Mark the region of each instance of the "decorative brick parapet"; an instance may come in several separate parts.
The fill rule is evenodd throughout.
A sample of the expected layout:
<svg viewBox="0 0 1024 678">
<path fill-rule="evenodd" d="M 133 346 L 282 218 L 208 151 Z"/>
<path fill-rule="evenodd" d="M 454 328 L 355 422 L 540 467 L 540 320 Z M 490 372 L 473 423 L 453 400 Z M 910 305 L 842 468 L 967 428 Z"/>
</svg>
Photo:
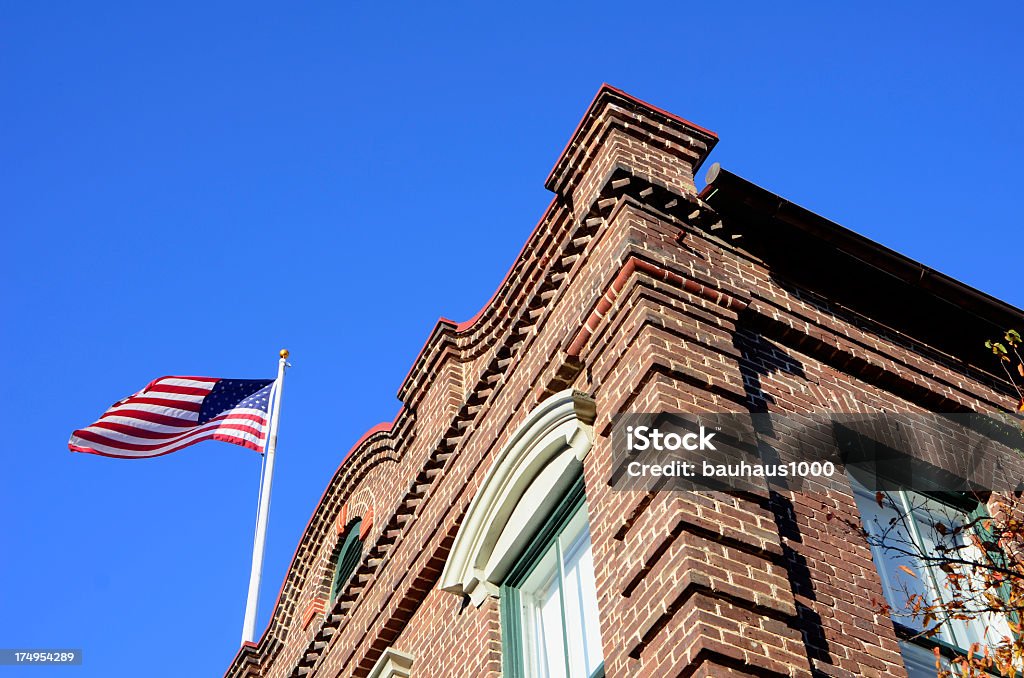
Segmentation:
<svg viewBox="0 0 1024 678">
<path fill-rule="evenodd" d="M 715 134 L 676 116 L 646 104 L 608 85 L 603 85 L 545 183 L 548 189 L 572 201 L 577 215 L 586 210 L 610 173 L 618 167 L 626 168 L 633 174 L 670 187 L 683 194 L 695 194 L 694 175 L 717 141 Z"/>
</svg>

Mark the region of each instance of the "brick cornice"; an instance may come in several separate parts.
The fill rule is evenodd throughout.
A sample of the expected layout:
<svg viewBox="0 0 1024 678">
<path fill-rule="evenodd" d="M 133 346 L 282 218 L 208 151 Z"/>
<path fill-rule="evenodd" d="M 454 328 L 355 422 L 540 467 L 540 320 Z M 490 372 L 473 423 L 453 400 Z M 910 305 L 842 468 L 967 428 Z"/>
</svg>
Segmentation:
<svg viewBox="0 0 1024 678">
<path fill-rule="evenodd" d="M 472 319 L 459 323 L 442 318 L 433 329 L 398 393 L 404 405 L 393 421 L 370 429 L 347 453 L 325 489 L 296 548 L 268 626 L 259 643 L 242 647 L 227 672 L 231 677 L 329 674 L 340 669 L 364 676 L 416 617 L 442 572 L 480 475 L 505 434 L 549 392 L 575 386 L 600 395 L 599 436 L 606 432 L 612 416 L 641 396 L 673 408 L 693 393 L 696 406 L 746 410 L 751 399 L 740 366 L 744 338 L 755 334 L 773 348 L 787 345 L 821 365 L 917 405 L 943 409 L 972 405 L 952 370 L 929 382 L 912 373 L 928 370 L 930 358 L 918 351 L 899 364 L 890 337 L 827 306 L 804 303 L 808 296 L 776 291 L 774 271 L 744 246 L 746 236 L 693 191 L 692 175 L 717 140 L 714 134 L 606 86 L 600 91 L 546 182 L 556 195 L 489 302 Z M 596 548 L 643 553 L 643 560 L 622 573 L 624 588 L 617 592 L 638 601 L 664 583 L 659 576 L 691 547 L 708 552 L 703 543 L 737 552 L 780 581 L 786 547 L 770 529 L 765 497 L 741 497 L 735 509 L 760 511 L 755 526 L 731 527 L 683 507 L 670 507 L 685 517 L 674 524 L 650 510 L 653 494 L 595 522 Z M 681 567 L 687 575 L 666 607 L 636 622 L 616 673 L 655 652 L 667 634 L 689 632 L 688 619 L 716 619 L 715 607 L 795 625 L 793 599 L 773 592 L 747 595 L 737 583 Z M 341 532 L 353 512 L 363 517 L 364 556 L 336 599 L 327 603 L 322 573 Z M 704 638 L 681 662 L 728 666 L 743 660 Z M 588 494 L 608 491 L 594 464 L 604 462 L 596 451 L 588 468 Z M 779 675 L 794 664 L 789 656 L 759 664 L 758 675 Z M 613 511 L 624 499 L 595 500 L 596 511 Z M 363 502 L 362 493 L 379 492 L 375 501 Z M 790 627 L 787 640 L 797 644 L 799 635 Z"/>
<path fill-rule="evenodd" d="M 567 348 L 566 353 L 571 356 L 578 356 L 592 335 L 598 328 L 634 273 L 640 272 L 656 279 L 664 281 L 685 291 L 724 307 L 734 312 L 742 312 L 750 302 L 683 276 L 667 268 L 630 254 L 615 277 Z"/>
</svg>

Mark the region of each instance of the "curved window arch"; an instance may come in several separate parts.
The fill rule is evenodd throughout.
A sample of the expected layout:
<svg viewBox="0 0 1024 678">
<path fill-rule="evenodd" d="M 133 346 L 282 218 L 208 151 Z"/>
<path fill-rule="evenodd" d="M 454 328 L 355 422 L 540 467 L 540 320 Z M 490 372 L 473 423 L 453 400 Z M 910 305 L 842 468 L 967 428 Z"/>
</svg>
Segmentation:
<svg viewBox="0 0 1024 678">
<path fill-rule="evenodd" d="M 361 560 L 363 544 L 360 535 L 362 519 L 357 517 L 349 523 L 345 531 L 345 536 L 340 542 L 335 561 L 329 600 L 332 604 L 342 590 Z"/>
<path fill-rule="evenodd" d="M 532 410 L 494 459 L 460 526 L 441 577 L 440 588 L 464 596 L 479 607 L 490 595 L 500 600 L 503 675 L 507 678 L 604 678 L 604 668 L 593 557 L 583 477 L 583 462 L 593 443 L 594 401 L 587 395 L 571 389 L 553 395 Z"/>
<path fill-rule="evenodd" d="M 582 473 L 582 462 L 592 446 L 595 402 L 587 395 L 572 388 L 550 396 L 534 408 L 497 455 L 467 511 L 441 575 L 440 588 L 469 598 L 478 607 L 489 596 L 498 597 L 500 587 L 509 571 L 530 543 L 548 517 Z"/>
</svg>

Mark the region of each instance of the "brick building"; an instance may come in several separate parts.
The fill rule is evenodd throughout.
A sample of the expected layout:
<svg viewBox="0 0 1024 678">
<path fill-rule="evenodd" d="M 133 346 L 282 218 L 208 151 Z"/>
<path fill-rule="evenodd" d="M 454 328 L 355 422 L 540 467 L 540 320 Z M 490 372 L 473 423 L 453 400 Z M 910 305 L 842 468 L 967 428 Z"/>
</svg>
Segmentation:
<svg viewBox="0 0 1024 678">
<path fill-rule="evenodd" d="M 472 321 L 437 323 L 400 389 L 401 408 L 393 422 L 372 428 L 353 446 L 330 481 L 298 545 L 268 627 L 258 643 L 241 648 L 227 676 L 565 676 L 585 676 L 926 676 L 932 652 L 905 640 L 875 602 L 887 592 L 868 548 L 822 512 L 856 521 L 859 509 L 849 482 L 823 485 L 810 494 L 619 492 L 610 488 L 612 419 L 619 412 L 969 412 L 1004 408 L 1010 393 L 979 349 L 984 339 L 1020 322 L 1021 311 L 901 256 L 714 165 L 699 195 L 693 178 L 718 139 L 706 130 L 607 86 L 601 88 L 546 182 L 555 196 L 491 301 Z"/>
</svg>

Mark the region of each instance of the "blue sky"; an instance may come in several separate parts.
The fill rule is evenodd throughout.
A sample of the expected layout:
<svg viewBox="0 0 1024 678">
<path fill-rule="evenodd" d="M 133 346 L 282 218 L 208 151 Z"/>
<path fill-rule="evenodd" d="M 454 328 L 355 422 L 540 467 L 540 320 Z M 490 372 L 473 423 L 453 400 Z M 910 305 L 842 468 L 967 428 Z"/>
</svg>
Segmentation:
<svg viewBox="0 0 1024 678">
<path fill-rule="evenodd" d="M 551 198 L 542 182 L 600 84 L 605 81 L 717 132 L 722 139 L 710 160 L 900 252 L 1022 307 L 1020 186 L 1024 183 L 1020 29 L 1024 11 L 1012 3 L 979 6 L 968 16 L 953 2 L 843 7 L 807 3 L 786 11 L 743 3 L 585 4 L 525 3 L 500 11 L 479 4 L 279 3 L 7 3 L 0 13 L 0 221 L 5 227 L 0 269 L 0 354 L 6 358 L 0 405 L 0 647 L 59 646 L 84 648 L 85 666 L 32 672 L 57 676 L 213 676 L 222 674 L 239 645 L 256 505 L 259 455 L 212 441 L 157 460 L 123 461 L 67 452 L 69 432 L 93 421 L 109 405 L 163 374 L 272 378 L 278 348 L 291 348 L 259 626 L 262 633 L 302 530 L 333 471 L 360 433 L 397 412 L 396 390 L 439 315 L 466 320 L 490 297 Z"/>
</svg>

